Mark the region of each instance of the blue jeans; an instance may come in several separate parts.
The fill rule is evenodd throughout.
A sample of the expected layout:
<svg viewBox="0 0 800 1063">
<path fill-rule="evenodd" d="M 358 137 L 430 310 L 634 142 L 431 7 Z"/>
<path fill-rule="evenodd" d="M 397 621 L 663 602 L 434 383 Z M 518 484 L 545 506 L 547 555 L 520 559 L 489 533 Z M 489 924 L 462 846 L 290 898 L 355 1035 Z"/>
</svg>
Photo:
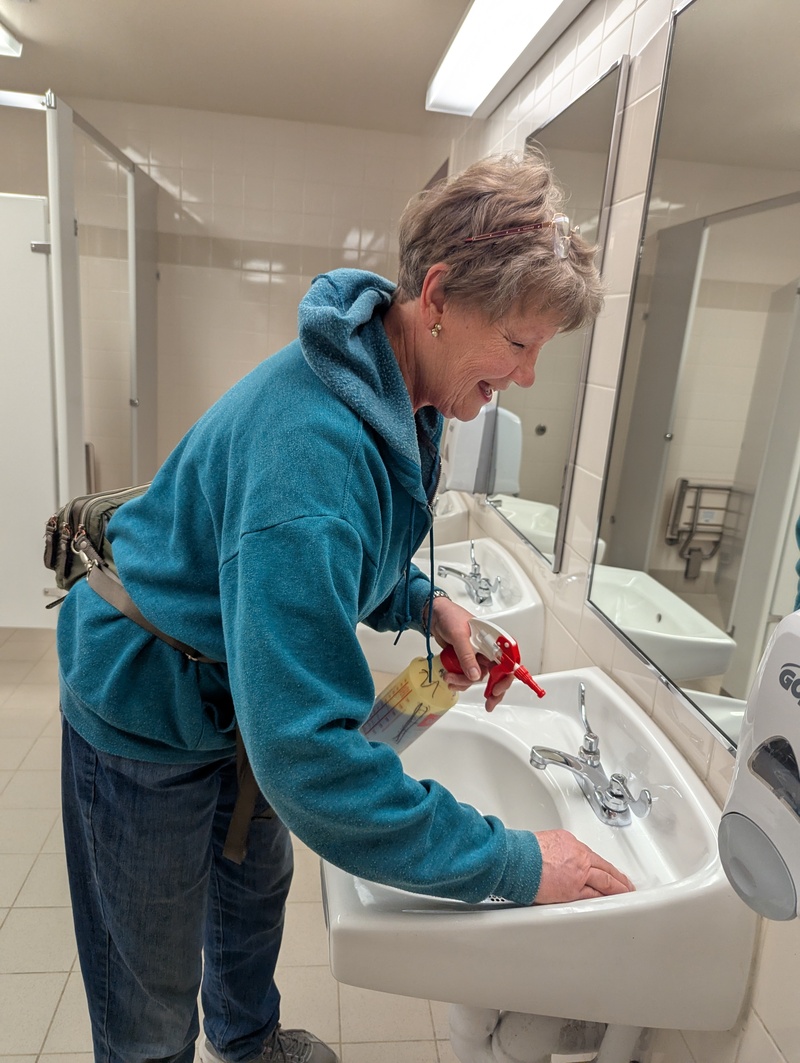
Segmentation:
<svg viewBox="0 0 800 1063">
<path fill-rule="evenodd" d="M 294 868 L 288 831 L 260 797 L 250 829 L 248 854 L 241 867 L 223 858 L 222 849 L 237 791 L 235 757 L 208 764 L 163 765 L 109 755 L 92 748 L 64 719 L 62 768 L 63 814 L 68 870 L 80 963 L 88 999 L 96 1062 L 106 1063 L 191 1063 L 199 1030 L 197 1000 L 201 984 L 205 1034 L 224 1059 L 237 1063 L 258 1057 L 264 1041 L 278 1022 L 280 997 L 273 978 L 281 941 L 285 902 Z"/>
</svg>

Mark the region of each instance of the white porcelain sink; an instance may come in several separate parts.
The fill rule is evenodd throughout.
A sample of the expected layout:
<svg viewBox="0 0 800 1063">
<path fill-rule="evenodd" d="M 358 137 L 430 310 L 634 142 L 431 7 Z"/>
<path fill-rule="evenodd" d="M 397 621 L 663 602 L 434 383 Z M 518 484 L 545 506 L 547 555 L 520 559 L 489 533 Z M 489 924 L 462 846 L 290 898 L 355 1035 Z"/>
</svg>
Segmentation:
<svg viewBox="0 0 800 1063">
<path fill-rule="evenodd" d="M 439 576 L 434 573 L 434 582 L 446 590 L 453 599 L 476 616 L 495 622 L 519 643 L 522 664 L 535 674 L 541 666 L 544 624 L 544 605 L 534 586 L 508 551 L 489 538 L 474 539 L 475 556 L 483 575 L 491 580 L 500 577 L 499 590 L 491 596 L 493 601 L 478 605 L 471 599 L 463 582 L 451 575 Z M 390 632 L 376 632 L 362 624 L 358 626 L 358 639 L 372 671 L 393 675 L 398 673 L 416 656 L 424 656 L 426 651 L 424 636 L 414 631 L 405 631 L 395 646 L 396 633 Z M 455 566 L 465 573 L 470 572 L 470 540 L 434 547 L 435 563 Z M 428 549 L 421 549 L 412 559 L 426 574 L 430 575 L 430 555 Z"/>
<path fill-rule="evenodd" d="M 456 491 L 445 491 L 437 496 L 434 506 L 434 535 L 436 544 L 440 545 L 467 540 L 469 527 L 469 510 L 466 502 L 460 493 Z"/>
<path fill-rule="evenodd" d="M 557 506 L 506 494 L 495 494 L 490 501 L 500 514 L 505 518 L 520 532 L 543 554 L 552 560 L 559 513 Z M 601 562 L 605 552 L 605 542 L 601 539 L 597 539 L 597 559 Z"/>
<path fill-rule="evenodd" d="M 520 1012 L 572 1017 L 634 1026 L 726 1030 L 735 1022 L 747 988 L 757 920 L 730 888 L 718 859 L 716 833 L 721 812 L 682 756 L 629 697 L 597 668 L 540 676 L 547 695 L 541 702 L 521 684 L 514 684 L 503 705 L 489 716 L 475 687 L 431 731 L 402 754 L 407 773 L 419 778 L 436 778 L 462 800 L 518 829 L 567 828 L 631 877 L 638 891 L 623 896 L 544 906 L 512 907 L 489 900 L 477 906 L 420 896 L 359 879 L 323 862 L 323 877 L 332 974 L 345 983 L 396 994 Z M 529 764 L 530 746 L 537 743 L 576 753 L 583 737 L 577 710 L 577 682 L 584 681 L 589 724 L 599 733 L 605 770 L 627 774 L 636 793 L 645 784 L 654 795 L 651 815 L 620 829 L 605 825 L 595 816 L 573 776 L 563 768 L 534 769 Z"/>
<path fill-rule="evenodd" d="M 683 689 L 686 696 L 725 734 L 736 743 L 740 734 L 745 709 L 747 704 L 745 700 L 689 689 Z"/>
<path fill-rule="evenodd" d="M 590 599 L 670 678 L 679 683 L 692 679 L 720 675 L 726 671 L 736 644 L 726 633 L 650 576 L 641 571 L 598 565 L 593 571 Z"/>
</svg>

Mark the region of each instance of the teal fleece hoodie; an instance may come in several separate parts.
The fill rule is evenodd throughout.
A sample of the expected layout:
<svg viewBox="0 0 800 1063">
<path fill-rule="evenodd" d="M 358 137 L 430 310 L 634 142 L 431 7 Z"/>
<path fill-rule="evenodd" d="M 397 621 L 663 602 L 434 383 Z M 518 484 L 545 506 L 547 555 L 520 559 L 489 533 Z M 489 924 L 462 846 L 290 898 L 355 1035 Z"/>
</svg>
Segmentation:
<svg viewBox="0 0 800 1063">
<path fill-rule="evenodd" d="M 542 864 L 537 838 L 461 804 L 437 782 L 411 779 L 390 747 L 368 741 L 358 732 L 375 699 L 373 682 L 355 633 L 358 621 L 383 631 L 419 626 L 431 583 L 409 560 L 431 526 L 429 499 L 436 487 L 441 416 L 430 406 L 414 415 L 407 389 L 382 324 L 394 287 L 387 280 L 362 271 L 340 270 L 317 278 L 299 308 L 299 339 L 258 366 L 217 402 L 184 437 L 144 495 L 119 509 L 108 527 L 116 564 L 127 591 L 151 623 L 221 664 L 194 663 L 117 612 L 81 580 L 61 607 L 58 632 L 62 708 L 67 719 L 84 738 L 104 752 L 141 760 L 194 763 L 212 761 L 233 754 L 234 709 L 258 784 L 286 825 L 315 852 L 351 873 L 408 890 L 476 902 L 493 893 L 528 904 L 537 891 Z"/>
</svg>

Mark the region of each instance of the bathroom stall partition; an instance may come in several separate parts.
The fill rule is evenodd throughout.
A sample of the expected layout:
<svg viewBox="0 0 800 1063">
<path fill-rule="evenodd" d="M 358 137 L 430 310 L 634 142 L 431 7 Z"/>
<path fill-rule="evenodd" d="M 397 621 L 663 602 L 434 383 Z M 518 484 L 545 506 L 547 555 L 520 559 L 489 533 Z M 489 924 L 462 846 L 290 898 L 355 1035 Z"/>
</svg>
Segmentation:
<svg viewBox="0 0 800 1063">
<path fill-rule="evenodd" d="M 89 489 L 123 486 L 151 478 L 156 468 L 156 295 L 157 273 L 156 184 L 127 157 L 51 92 L 44 96 L 0 91 L 0 116 L 30 114 L 30 121 L 0 123 L 0 138 L 22 129 L 35 143 L 29 157 L 7 145 L 6 161 L 19 154 L 23 164 L 3 166 L 0 202 L 1 233 L 0 284 L 0 445 L 0 490 L 9 510 L 0 530 L 0 549 L 9 562 L 0 601 L 0 627 L 54 627 L 57 612 L 44 607 L 60 594 L 42 564 L 44 524 L 60 503 Z M 81 296 L 92 292 L 92 277 L 87 267 L 108 244 L 91 214 L 97 204 L 108 200 L 92 188 L 84 153 L 75 150 L 80 141 L 90 142 L 104 165 L 124 174 L 126 209 L 118 241 L 125 280 L 115 295 L 127 304 L 116 323 L 117 345 L 124 349 L 124 398 L 105 420 L 123 422 L 128 436 L 123 463 L 116 466 L 112 483 L 95 474 L 104 461 L 102 437 L 96 447 L 87 432 L 87 420 L 101 420 L 109 389 L 102 382 L 92 390 L 82 326 Z M 95 353 L 101 363 L 108 362 L 108 345 L 102 337 Z M 30 164 L 39 154 L 46 156 L 46 167 Z M 46 142 L 46 152 L 39 152 L 39 141 Z M 98 461 L 86 461 L 94 452 Z"/>
<path fill-rule="evenodd" d="M 799 279 L 795 279 L 772 296 L 732 490 L 737 512 L 724 533 L 716 580 L 718 596 L 737 648 L 723 682 L 726 691 L 749 692 L 768 641 L 782 617 L 793 611 L 797 588 L 795 527 L 798 517 L 798 483 L 800 479 L 800 438 L 798 434 L 797 398 L 800 394 L 800 310 Z"/>
</svg>

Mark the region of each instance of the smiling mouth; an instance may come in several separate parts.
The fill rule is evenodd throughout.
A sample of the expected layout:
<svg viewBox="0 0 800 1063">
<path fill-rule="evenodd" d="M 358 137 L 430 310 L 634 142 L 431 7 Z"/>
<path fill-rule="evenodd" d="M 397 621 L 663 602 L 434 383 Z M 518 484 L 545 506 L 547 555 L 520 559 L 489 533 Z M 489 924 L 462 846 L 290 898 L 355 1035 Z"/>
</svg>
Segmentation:
<svg viewBox="0 0 800 1063">
<path fill-rule="evenodd" d="M 494 393 L 494 389 L 488 383 L 484 381 L 480 381 L 479 384 L 480 389 L 488 401 L 493 397 Z"/>
</svg>

